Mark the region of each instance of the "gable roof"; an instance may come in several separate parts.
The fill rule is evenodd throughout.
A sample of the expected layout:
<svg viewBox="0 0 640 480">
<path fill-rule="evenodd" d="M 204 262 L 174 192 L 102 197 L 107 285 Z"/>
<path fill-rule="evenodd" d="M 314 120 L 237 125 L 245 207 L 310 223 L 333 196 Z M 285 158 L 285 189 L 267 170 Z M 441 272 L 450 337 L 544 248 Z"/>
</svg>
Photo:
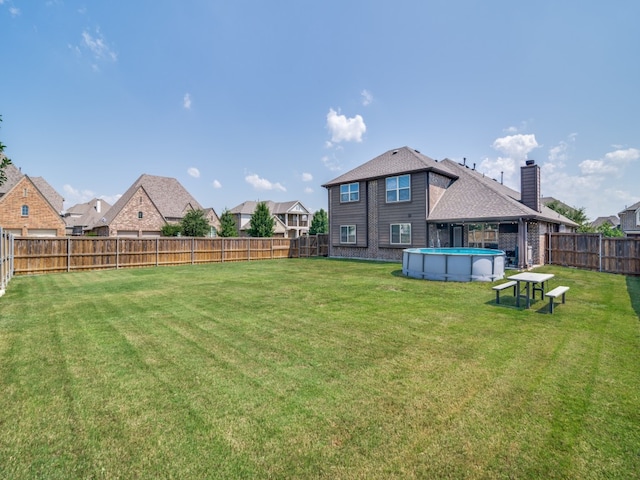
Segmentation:
<svg viewBox="0 0 640 480">
<path fill-rule="evenodd" d="M 457 174 L 446 165 L 422 154 L 417 150 L 405 146 L 397 149 L 392 149 L 373 159 L 328 182 L 322 186 L 326 188 L 335 185 L 412 172 L 423 171 L 433 171 L 452 178 L 457 178 Z"/>
<path fill-rule="evenodd" d="M 170 218 L 183 218 L 185 210 L 191 208 L 197 210 L 203 210 L 203 208 L 187 190 L 174 178 L 142 174 L 104 215 L 102 224 L 110 224 L 141 187 L 144 190 L 159 212 L 165 219 Z"/>
<path fill-rule="evenodd" d="M 503 220 L 525 218 L 535 219 L 577 227 L 576 223 L 543 205 L 540 213 L 521 203 L 520 193 L 477 171 L 457 163 L 449 159 L 445 159 L 441 163 L 457 174 L 458 179 L 452 183 L 427 217 L 429 221 L 478 221 L 499 219 Z"/>
<path fill-rule="evenodd" d="M 623 214 L 625 212 L 634 212 L 640 209 L 640 202 L 638 202 L 626 208 L 617 215 L 619 215 Z"/>
<path fill-rule="evenodd" d="M 605 224 L 609 224 L 613 227 L 617 227 L 620 225 L 620 221 L 618 217 L 614 215 L 609 216 L 602 216 L 597 218 L 589 225 L 594 228 L 597 228 Z"/>
<path fill-rule="evenodd" d="M 7 180 L 0 187 L 0 198 L 12 189 L 13 189 L 18 182 L 25 177 L 29 179 L 39 192 L 55 211 L 58 215 L 62 214 L 64 198 L 42 177 L 30 177 L 25 174 L 17 167 L 13 164 L 10 164 L 4 169 Z"/>
<path fill-rule="evenodd" d="M 5 175 L 7 179 L 0 187 L 0 196 L 5 194 L 15 186 L 18 182 L 24 175 L 13 163 L 7 166 L 4 171 Z"/>
<path fill-rule="evenodd" d="M 109 203 L 101 199 L 94 198 L 88 202 L 74 205 L 68 209 L 64 217 L 65 224 L 70 227 L 75 226 L 84 226 L 84 227 L 93 225 L 100 220 L 111 207 Z"/>
</svg>

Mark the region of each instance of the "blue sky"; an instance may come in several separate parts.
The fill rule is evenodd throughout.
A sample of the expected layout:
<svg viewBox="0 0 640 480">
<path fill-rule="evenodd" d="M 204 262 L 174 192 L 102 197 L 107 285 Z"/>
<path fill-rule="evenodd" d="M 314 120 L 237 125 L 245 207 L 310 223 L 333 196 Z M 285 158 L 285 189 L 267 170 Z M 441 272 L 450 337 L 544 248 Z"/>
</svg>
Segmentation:
<svg viewBox="0 0 640 480">
<path fill-rule="evenodd" d="M 65 199 L 65 207 L 97 197 L 113 202 L 143 173 L 177 178 L 204 207 L 214 207 L 219 214 L 247 200 L 300 201 L 312 210 L 327 208 L 327 193 L 320 185 L 390 149 L 408 145 L 435 159 L 465 159 L 479 170 L 519 190 L 519 168 L 528 157 L 542 166 L 542 194 L 585 209 L 589 219 L 614 214 L 640 200 L 640 1 L 539 0 L 535 2 L 451 0 L 338 1 L 272 0 L 197 1 L 139 0 L 128 2 L 53 0 L 0 0 L 0 115 L 0 137 L 14 163 L 30 176 L 43 176 Z"/>
</svg>

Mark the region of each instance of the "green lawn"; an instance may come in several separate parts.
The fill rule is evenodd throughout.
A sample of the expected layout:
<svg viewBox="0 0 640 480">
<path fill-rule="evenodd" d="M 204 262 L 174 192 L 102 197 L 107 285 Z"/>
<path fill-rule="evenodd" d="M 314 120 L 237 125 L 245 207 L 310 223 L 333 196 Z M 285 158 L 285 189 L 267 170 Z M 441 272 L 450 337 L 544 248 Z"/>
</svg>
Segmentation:
<svg viewBox="0 0 640 480">
<path fill-rule="evenodd" d="M 505 305 L 495 305 L 491 284 L 429 282 L 402 277 L 399 264 L 333 260 L 315 258 L 14 277 L 0 303 L 0 479 L 141 478 L 325 478 L 329 479 L 448 478 L 572 478 L 587 479 L 638 478 L 640 467 L 640 279 L 557 267 L 544 267 L 538 270 L 557 274 L 551 286 L 568 285 L 567 303 L 550 316 L 539 297 L 530 310 L 517 309 L 505 290 Z"/>
</svg>

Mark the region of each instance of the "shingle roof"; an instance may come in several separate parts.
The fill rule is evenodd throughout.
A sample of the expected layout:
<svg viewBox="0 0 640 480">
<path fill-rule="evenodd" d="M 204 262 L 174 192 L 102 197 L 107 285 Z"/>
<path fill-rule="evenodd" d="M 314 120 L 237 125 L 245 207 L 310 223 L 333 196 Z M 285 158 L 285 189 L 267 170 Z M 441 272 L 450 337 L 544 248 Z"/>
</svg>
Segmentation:
<svg viewBox="0 0 640 480">
<path fill-rule="evenodd" d="M 597 228 L 607 223 L 614 227 L 618 227 L 620 225 L 620 221 L 618 217 L 614 215 L 604 217 L 606 216 L 597 217 L 592 223 L 591 221 L 590 227 Z"/>
<path fill-rule="evenodd" d="M 109 203 L 103 200 L 94 198 L 88 202 L 74 205 L 68 209 L 64 218 L 65 224 L 68 226 L 83 226 L 85 227 L 93 225 L 101 219 L 111 207 Z M 98 211 L 97 204 L 100 200 L 100 211 Z"/>
<path fill-rule="evenodd" d="M 541 206 L 541 212 L 537 212 L 520 202 L 520 193 L 475 170 L 459 164 L 449 159 L 445 159 L 440 163 L 458 174 L 458 179 L 451 184 L 429 215 L 428 220 L 433 221 L 465 221 L 476 220 L 532 218 L 574 226 L 578 226 L 576 223 L 545 206 Z"/>
<path fill-rule="evenodd" d="M 445 165 L 427 156 L 422 154 L 418 151 L 405 146 L 397 149 L 390 150 L 350 171 L 324 184 L 323 187 L 329 187 L 335 185 L 364 180 L 405 173 L 430 170 L 455 178 L 456 174 Z"/>
<path fill-rule="evenodd" d="M 620 212 L 619 211 L 619 215 L 622 213 L 629 211 L 635 211 L 639 209 L 640 209 L 640 202 L 638 202 L 626 208 Z"/>
<path fill-rule="evenodd" d="M 63 209 L 64 198 L 42 177 L 28 177 L 35 186 L 59 215 Z M 4 171 L 7 178 L 6 182 L 0 185 L 0 196 L 4 195 L 14 187 L 22 178 L 26 176 L 20 169 L 13 164 L 9 164 Z"/>
<path fill-rule="evenodd" d="M 272 215 L 277 214 L 286 214 L 297 204 L 299 204 L 308 211 L 308 209 L 297 200 L 284 202 L 274 202 L 270 200 L 264 201 L 269 209 L 269 211 Z M 229 212 L 233 214 L 250 215 L 254 213 L 258 204 L 263 202 L 261 201 L 246 201 L 241 204 L 229 210 Z"/>
<path fill-rule="evenodd" d="M 104 216 L 104 221 L 100 224 L 109 224 L 142 186 L 143 188 L 160 213 L 165 218 L 182 218 L 186 209 L 189 207 L 199 210 L 204 209 L 179 182 L 174 178 L 142 174 L 116 202 L 107 212 Z"/>
</svg>

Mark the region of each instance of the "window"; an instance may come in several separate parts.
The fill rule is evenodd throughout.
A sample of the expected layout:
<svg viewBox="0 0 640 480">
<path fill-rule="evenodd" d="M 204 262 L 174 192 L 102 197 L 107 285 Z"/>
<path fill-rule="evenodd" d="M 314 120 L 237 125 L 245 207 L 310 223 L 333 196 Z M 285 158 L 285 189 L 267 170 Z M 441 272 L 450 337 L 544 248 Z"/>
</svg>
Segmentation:
<svg viewBox="0 0 640 480">
<path fill-rule="evenodd" d="M 22 205 L 21 210 L 21 215 L 24 217 L 28 217 L 29 215 L 29 209 L 28 205 Z"/>
<path fill-rule="evenodd" d="M 353 184 L 340 185 L 340 202 L 355 202 L 359 201 L 359 183 L 351 183 Z"/>
<path fill-rule="evenodd" d="M 140 211 L 138 213 L 138 218 L 141 219 L 143 218 L 143 213 L 144 212 Z"/>
<path fill-rule="evenodd" d="M 391 244 L 411 244 L 411 224 L 391 224 L 390 228 L 391 232 Z"/>
<path fill-rule="evenodd" d="M 640 210 L 639 208 L 636 212 L 636 226 L 640 226 Z"/>
<path fill-rule="evenodd" d="M 386 202 L 396 202 L 409 201 L 411 198 L 410 175 L 401 175 L 403 176 L 390 177 L 386 179 Z"/>
<path fill-rule="evenodd" d="M 340 243 L 355 244 L 356 242 L 356 225 L 348 225 L 346 226 L 340 226 Z"/>
</svg>

